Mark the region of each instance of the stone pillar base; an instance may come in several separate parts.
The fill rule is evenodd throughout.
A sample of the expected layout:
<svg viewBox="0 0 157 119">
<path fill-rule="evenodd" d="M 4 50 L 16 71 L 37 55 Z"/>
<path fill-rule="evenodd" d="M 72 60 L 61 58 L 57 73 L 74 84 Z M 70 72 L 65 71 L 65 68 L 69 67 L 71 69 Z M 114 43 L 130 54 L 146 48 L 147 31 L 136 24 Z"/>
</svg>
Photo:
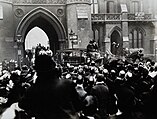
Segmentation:
<svg viewBox="0 0 157 119">
<path fill-rule="evenodd" d="M 123 48 L 129 48 L 129 38 L 127 37 L 123 37 Z"/>
</svg>

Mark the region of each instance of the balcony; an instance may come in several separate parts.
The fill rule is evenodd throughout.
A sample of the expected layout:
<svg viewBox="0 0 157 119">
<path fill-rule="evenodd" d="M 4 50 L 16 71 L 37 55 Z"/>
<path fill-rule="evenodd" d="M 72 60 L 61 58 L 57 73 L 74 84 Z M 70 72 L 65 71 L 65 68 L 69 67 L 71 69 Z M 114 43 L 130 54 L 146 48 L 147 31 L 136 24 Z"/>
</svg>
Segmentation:
<svg viewBox="0 0 157 119">
<path fill-rule="evenodd" d="M 120 22 L 125 19 L 122 19 L 122 14 L 120 13 L 115 13 L 111 14 L 105 13 L 107 14 L 92 14 L 91 16 L 92 22 L 106 22 L 111 21 L 115 22 L 113 21 Z M 131 14 L 129 13 L 127 17 L 128 18 L 124 20 L 129 22 L 134 21 L 152 21 L 156 20 L 152 18 L 152 14 L 143 14 L 145 13 L 141 14 L 142 13 L 138 14 L 137 13 L 135 14 Z"/>
<path fill-rule="evenodd" d="M 154 20 L 152 18 L 152 14 L 128 14 L 128 20 L 131 21 L 149 21 Z"/>
<path fill-rule="evenodd" d="M 95 22 L 99 22 L 112 21 L 120 21 L 121 19 L 121 14 L 92 14 L 92 21 Z"/>
</svg>

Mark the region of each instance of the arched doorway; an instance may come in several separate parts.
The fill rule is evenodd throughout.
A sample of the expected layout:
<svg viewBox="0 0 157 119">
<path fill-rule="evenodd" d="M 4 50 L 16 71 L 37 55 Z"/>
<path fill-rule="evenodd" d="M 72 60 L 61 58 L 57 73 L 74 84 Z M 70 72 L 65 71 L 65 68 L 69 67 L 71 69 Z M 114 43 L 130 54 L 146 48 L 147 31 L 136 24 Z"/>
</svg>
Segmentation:
<svg viewBox="0 0 157 119">
<path fill-rule="evenodd" d="M 46 19 L 42 17 L 39 17 L 35 19 L 35 20 L 31 22 L 25 33 L 25 37 L 23 38 L 26 38 L 27 33 L 33 28 L 36 27 L 38 27 L 44 31 L 47 35 L 49 39 L 49 42 L 50 48 L 54 53 L 55 54 L 58 49 L 59 51 L 59 44 L 60 46 L 57 33 L 53 26 L 50 24 L 51 23 L 46 20 Z M 25 45 L 24 48 L 25 50 Z M 25 41 L 25 39 L 23 40 Z M 40 39 L 39 40 L 40 42 Z"/>
<path fill-rule="evenodd" d="M 122 47 L 123 43 L 122 41 L 121 34 L 116 30 L 114 30 L 111 35 L 111 50 L 112 54 L 117 55 L 121 55 L 122 51 Z"/>
<path fill-rule="evenodd" d="M 46 48 L 47 47 L 49 47 L 49 39 L 47 35 L 42 29 L 38 27 L 35 27 L 31 29 L 26 36 L 25 41 L 25 50 L 31 50 L 37 46 L 39 44 L 40 44 Z"/>
<path fill-rule="evenodd" d="M 47 34 L 49 41 L 50 48 L 53 52 L 55 54 L 57 50 L 64 49 L 66 46 L 66 33 L 63 25 L 57 17 L 50 11 L 42 7 L 37 7 L 24 16 L 22 20 L 20 22 L 18 26 L 16 31 L 15 36 L 21 35 L 22 43 L 18 46 L 22 53 L 21 54 L 24 58 L 25 56 L 25 42 L 26 36 L 30 30 L 34 28 L 35 27 L 37 27 L 41 29 Z"/>
</svg>

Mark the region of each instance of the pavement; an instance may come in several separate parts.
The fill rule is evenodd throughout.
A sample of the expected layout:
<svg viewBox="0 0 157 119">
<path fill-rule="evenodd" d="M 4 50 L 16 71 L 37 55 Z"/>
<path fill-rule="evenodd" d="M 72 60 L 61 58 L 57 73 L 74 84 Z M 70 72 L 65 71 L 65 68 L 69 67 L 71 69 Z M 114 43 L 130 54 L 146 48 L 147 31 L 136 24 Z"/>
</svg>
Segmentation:
<svg viewBox="0 0 157 119">
<path fill-rule="evenodd" d="M 18 107 L 18 103 L 16 103 L 12 104 L 9 108 L 2 108 L 4 107 L 0 106 L 0 119 L 14 119 L 16 115 L 15 113 L 15 109 L 17 111 L 24 111 Z M 157 119 L 157 118 L 151 118 L 150 116 L 146 117 L 145 114 L 144 114 L 140 112 L 135 112 L 130 115 L 124 115 L 119 112 L 118 111 L 117 115 L 108 115 L 110 116 L 106 119 Z M 96 119 L 93 117 L 89 117 L 86 119 Z M 35 119 L 34 117 L 31 119 Z"/>
</svg>

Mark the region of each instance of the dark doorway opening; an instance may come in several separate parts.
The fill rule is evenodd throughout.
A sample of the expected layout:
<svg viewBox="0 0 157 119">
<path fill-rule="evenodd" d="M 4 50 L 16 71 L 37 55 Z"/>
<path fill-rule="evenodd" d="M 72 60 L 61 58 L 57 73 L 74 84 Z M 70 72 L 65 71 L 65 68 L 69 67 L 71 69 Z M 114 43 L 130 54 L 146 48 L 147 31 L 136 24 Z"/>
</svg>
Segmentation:
<svg viewBox="0 0 157 119">
<path fill-rule="evenodd" d="M 26 38 L 26 36 L 31 29 L 35 27 L 38 27 L 44 31 L 47 35 L 49 40 L 49 44 L 50 48 L 53 52 L 55 54 L 58 49 L 59 51 L 59 44 L 58 37 L 57 33 L 51 23 L 42 17 L 38 17 L 33 21 L 31 22 L 26 31 L 24 38 Z M 24 48 L 25 50 L 25 45 Z"/>
<path fill-rule="evenodd" d="M 112 54 L 117 55 L 121 55 L 122 51 L 122 47 L 123 43 L 122 40 L 120 33 L 116 30 L 112 32 L 114 33 L 111 34 L 111 50 Z"/>
</svg>

